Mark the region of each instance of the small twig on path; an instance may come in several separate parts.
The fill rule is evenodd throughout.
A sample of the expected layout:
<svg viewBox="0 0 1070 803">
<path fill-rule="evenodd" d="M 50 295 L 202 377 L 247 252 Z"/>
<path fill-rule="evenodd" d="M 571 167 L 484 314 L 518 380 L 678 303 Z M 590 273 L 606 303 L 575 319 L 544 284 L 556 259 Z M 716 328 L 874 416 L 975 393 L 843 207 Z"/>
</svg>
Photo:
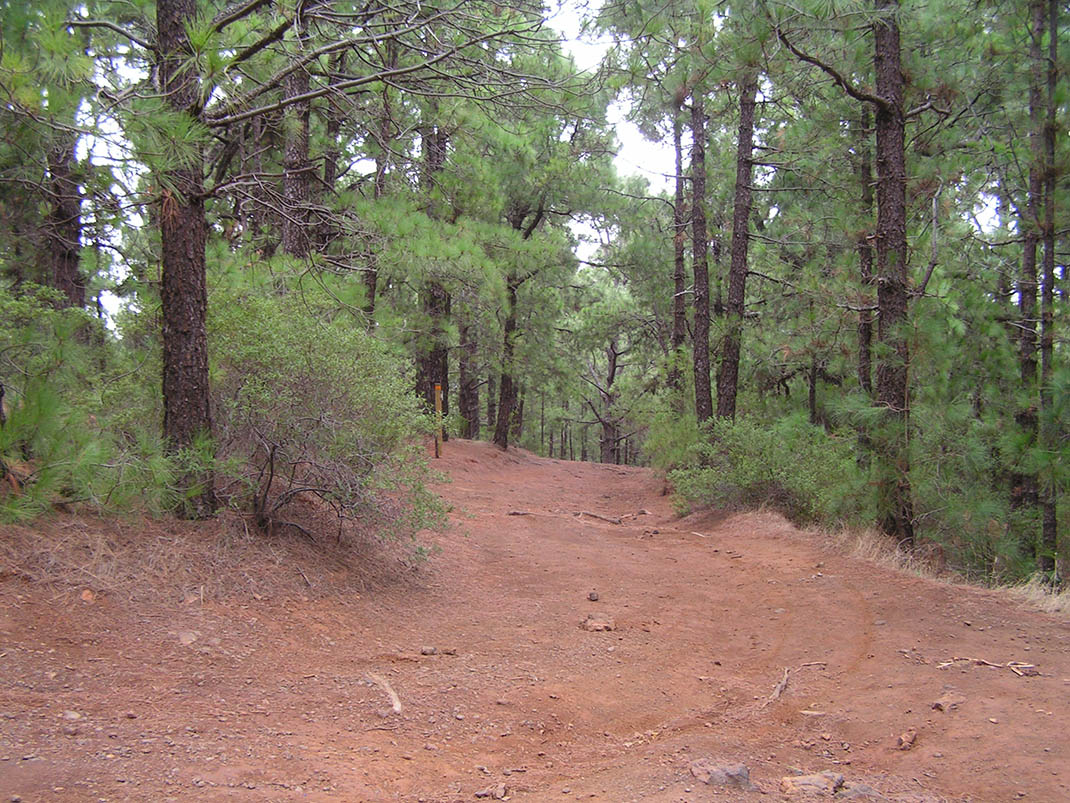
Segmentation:
<svg viewBox="0 0 1070 803">
<path fill-rule="evenodd" d="M 368 673 L 367 677 L 382 688 L 390 698 L 394 713 L 401 714 L 402 706 L 398 695 L 386 679 L 379 675 L 374 673 Z"/>
<path fill-rule="evenodd" d="M 819 666 L 827 666 L 826 662 L 807 662 L 793 669 L 786 667 L 783 671 L 783 675 L 780 681 L 776 685 L 770 695 L 762 705 L 761 708 L 763 709 L 780 698 L 780 697 L 786 689 L 791 675 L 806 667 Z"/>
<path fill-rule="evenodd" d="M 587 511 L 574 511 L 573 516 L 583 516 L 585 515 L 617 525 L 622 525 L 622 520 L 618 517 L 610 517 Z"/>
<path fill-rule="evenodd" d="M 1040 674 L 1035 665 L 1017 661 L 1009 661 L 1005 663 L 994 663 L 983 659 L 966 657 L 954 657 L 938 664 L 937 668 L 942 669 L 946 669 L 960 662 L 966 662 L 972 665 L 1009 669 L 1019 677 L 1032 676 L 1037 676 Z"/>
<path fill-rule="evenodd" d="M 712 536 L 693 531 L 691 531 L 690 534 L 703 538 L 708 538 Z"/>
<path fill-rule="evenodd" d="M 519 510 L 514 510 L 507 513 L 508 516 L 520 516 L 535 515 L 535 513 L 531 511 Z"/>
</svg>

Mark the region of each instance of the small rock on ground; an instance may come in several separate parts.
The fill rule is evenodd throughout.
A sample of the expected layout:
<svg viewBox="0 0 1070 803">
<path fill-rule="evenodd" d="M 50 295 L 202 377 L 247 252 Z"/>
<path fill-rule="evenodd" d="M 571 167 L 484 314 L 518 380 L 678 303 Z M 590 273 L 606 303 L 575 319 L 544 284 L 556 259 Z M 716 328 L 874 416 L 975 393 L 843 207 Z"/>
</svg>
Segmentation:
<svg viewBox="0 0 1070 803">
<path fill-rule="evenodd" d="M 613 631 L 615 628 L 615 623 L 612 618 L 602 615 L 590 614 L 580 625 L 582 629 L 592 632 Z"/>
<path fill-rule="evenodd" d="M 780 784 L 780 791 L 786 795 L 809 794 L 824 794 L 833 795 L 844 786 L 844 778 L 842 774 L 829 771 L 807 775 L 782 777 Z"/>
<path fill-rule="evenodd" d="M 703 783 L 713 786 L 734 786 L 749 791 L 758 791 L 759 787 L 752 783 L 749 776 L 749 770 L 744 764 L 728 765 L 721 765 L 708 759 L 699 759 L 691 762 L 689 768 L 691 775 Z"/>
</svg>

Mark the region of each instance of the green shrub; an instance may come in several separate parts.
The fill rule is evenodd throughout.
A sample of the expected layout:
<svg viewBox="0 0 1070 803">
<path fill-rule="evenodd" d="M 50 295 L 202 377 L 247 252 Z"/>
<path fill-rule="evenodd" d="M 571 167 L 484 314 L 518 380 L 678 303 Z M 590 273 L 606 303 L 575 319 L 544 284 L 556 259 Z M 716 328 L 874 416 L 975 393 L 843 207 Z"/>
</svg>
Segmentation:
<svg viewBox="0 0 1070 803">
<path fill-rule="evenodd" d="M 223 500 L 252 513 L 258 525 L 267 529 L 285 523 L 307 530 L 299 519 L 303 504 L 315 497 L 333 513 L 338 523 L 357 517 L 408 531 L 439 520 L 443 510 L 426 487 L 428 469 L 414 442 L 415 435 L 428 431 L 431 421 L 421 413 L 399 362 L 352 317 L 300 294 L 277 294 L 229 289 L 213 293 L 209 332 L 219 475 Z"/>
<path fill-rule="evenodd" d="M 811 425 L 800 415 L 780 419 L 767 427 L 749 418 L 710 420 L 697 447 L 698 464 L 670 471 L 669 476 L 682 511 L 704 506 L 737 509 L 772 507 L 798 523 L 851 521 L 860 516 L 868 505 L 866 478 L 855 464 L 851 443 Z"/>
</svg>

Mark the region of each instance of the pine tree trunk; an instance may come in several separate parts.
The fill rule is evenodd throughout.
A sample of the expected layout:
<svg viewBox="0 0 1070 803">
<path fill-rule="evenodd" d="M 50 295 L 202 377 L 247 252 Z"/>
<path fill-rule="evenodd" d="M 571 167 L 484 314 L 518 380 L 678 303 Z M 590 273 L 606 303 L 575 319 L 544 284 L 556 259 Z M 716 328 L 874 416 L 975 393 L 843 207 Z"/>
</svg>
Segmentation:
<svg viewBox="0 0 1070 803">
<path fill-rule="evenodd" d="M 497 389 L 497 382 L 495 377 L 492 373 L 488 373 L 487 382 L 486 407 L 487 421 L 487 428 L 492 434 L 496 428 L 496 411 L 499 401 Z"/>
<path fill-rule="evenodd" d="M 459 327 L 458 362 L 458 404 L 461 421 L 461 438 L 477 439 L 480 431 L 480 412 L 478 382 L 473 365 L 478 344 L 472 337 L 473 327 L 465 320 Z"/>
<path fill-rule="evenodd" d="M 205 253 L 207 230 L 203 191 L 203 154 L 192 167 L 169 171 L 163 178 L 162 202 L 159 212 L 162 266 L 161 299 L 162 315 L 164 435 L 170 451 L 175 452 L 193 445 L 198 438 L 212 436 L 212 419 L 210 413 L 206 323 L 207 302 Z M 158 59 L 159 80 L 170 108 L 179 114 L 199 115 L 202 107 L 197 78 L 193 71 L 186 26 L 195 20 L 196 0 L 157 0 Z M 209 469 L 178 477 L 179 488 L 185 493 L 177 514 L 190 519 L 211 515 L 215 509 L 214 477 Z"/>
<path fill-rule="evenodd" d="M 1056 111 L 1058 18 L 1059 4 L 1054 0 L 1048 0 L 1048 28 L 1049 44 L 1047 64 L 1047 93 L 1043 133 L 1044 209 L 1042 230 L 1043 254 L 1041 289 L 1041 375 L 1040 380 L 1041 444 L 1046 452 L 1053 455 L 1058 453 L 1059 425 L 1054 419 L 1052 385 L 1054 366 L 1054 333 L 1056 182 L 1055 145 L 1057 125 Z M 1038 568 L 1049 575 L 1054 575 L 1057 567 L 1058 546 L 1056 481 L 1053 468 L 1049 468 L 1040 492 L 1042 508 L 1041 535 Z"/>
<path fill-rule="evenodd" d="M 913 544 L 913 511 L 910 472 L 908 415 L 909 409 L 908 369 L 909 365 L 908 321 L 909 289 L 907 270 L 905 128 L 899 30 L 897 18 L 899 0 L 877 0 L 877 11 L 886 12 L 874 25 L 876 93 L 882 100 L 875 113 L 877 192 L 876 270 L 878 278 L 878 337 L 882 347 L 877 366 L 877 402 L 882 418 L 877 440 L 877 508 L 879 525 L 885 533 L 908 545 Z"/>
<path fill-rule="evenodd" d="M 47 156 L 51 205 L 46 223 L 46 233 L 52 286 L 63 294 L 62 307 L 85 307 L 85 283 L 79 269 L 82 227 L 81 214 L 81 192 L 72 171 L 75 160 L 75 137 L 64 132 L 56 132 L 57 139 Z"/>
<path fill-rule="evenodd" d="M 288 106 L 284 113 L 284 134 L 285 138 L 283 182 L 284 212 L 282 220 L 281 243 L 284 253 L 300 258 L 308 257 L 310 251 L 309 222 L 310 187 L 313 169 L 309 156 L 310 101 L 302 100 Z M 309 92 L 310 80 L 308 70 L 302 66 L 292 71 L 285 81 L 285 95 L 287 99 L 297 98 Z M 295 27 L 297 33 L 295 59 L 300 59 L 306 50 L 308 35 L 308 23 L 302 13 L 303 0 L 297 0 L 298 16 Z"/>
<path fill-rule="evenodd" d="M 706 181 L 705 158 L 705 115 L 702 91 L 695 91 L 692 96 L 691 127 L 693 141 L 691 154 L 692 198 L 691 210 L 694 294 L 693 366 L 695 385 L 696 415 L 700 424 L 713 416 L 709 344 L 710 315 L 709 298 L 708 247 L 705 206 Z"/>
<path fill-rule="evenodd" d="M 423 312 L 428 323 L 428 335 L 417 342 L 417 392 L 428 404 L 430 409 L 434 409 L 434 384 L 441 385 L 444 415 L 448 415 L 448 349 L 445 326 L 450 316 L 451 301 L 448 293 L 443 285 L 435 279 L 429 279 L 421 290 Z M 426 212 L 430 218 L 439 218 L 439 209 L 433 197 L 434 187 L 438 174 L 444 166 L 448 144 L 448 134 L 436 125 L 426 127 L 422 133 L 424 156 L 424 169 L 422 184 L 426 199 Z"/>
<path fill-rule="evenodd" d="M 514 383 L 514 361 L 515 341 L 517 334 L 517 301 L 519 282 L 514 275 L 510 275 L 507 284 L 507 311 L 503 329 L 503 355 L 498 407 L 493 442 L 502 449 L 507 449 L 509 441 L 510 427 L 517 398 Z"/>
<path fill-rule="evenodd" d="M 1017 289 L 1019 312 L 1017 326 L 1019 376 L 1026 403 L 1015 414 L 1015 421 L 1024 436 L 1022 460 L 1037 447 L 1038 430 L 1037 387 L 1038 373 L 1037 256 L 1044 193 L 1041 83 L 1044 79 L 1043 55 L 1041 46 L 1045 25 L 1045 8 L 1043 0 L 1034 0 L 1030 4 L 1030 72 L 1028 100 L 1031 127 L 1029 138 L 1031 157 L 1028 174 L 1026 211 L 1019 221 L 1023 239 L 1023 247 Z M 1037 561 L 1041 561 L 1036 525 L 1040 509 L 1038 478 L 1035 472 L 1011 472 L 1010 509 L 1022 513 L 1017 519 L 1021 552 Z"/>
<path fill-rule="evenodd" d="M 873 179 L 870 147 L 867 140 L 871 124 L 871 115 L 868 106 L 863 106 L 857 145 L 859 157 L 858 162 L 858 178 L 861 192 L 860 205 L 861 215 L 864 225 L 857 234 L 857 249 L 862 300 L 858 321 L 858 359 L 857 372 L 860 389 L 868 396 L 872 396 L 872 340 L 873 314 L 867 307 L 871 302 L 875 283 L 873 273 L 873 249 L 870 243 L 872 233 L 870 229 L 873 209 Z"/>
<path fill-rule="evenodd" d="M 687 231 L 687 213 L 685 209 L 685 180 L 682 170 L 682 123 L 679 112 L 674 115 L 673 128 L 675 167 L 675 191 L 673 212 L 674 222 L 674 235 L 673 239 L 674 259 L 673 282 L 674 286 L 672 327 L 670 345 L 670 362 L 667 380 L 669 387 L 677 392 L 676 401 L 678 405 L 683 403 L 683 377 L 682 373 L 684 344 L 686 336 L 686 288 L 685 247 Z"/>
<path fill-rule="evenodd" d="M 745 306 L 745 287 L 748 265 L 749 222 L 752 200 L 751 186 L 754 121 L 757 87 L 757 71 L 749 71 L 744 78 L 740 90 L 740 120 L 737 145 L 737 169 L 734 200 L 731 258 L 727 304 L 727 325 L 723 345 L 723 352 L 717 380 L 717 413 L 719 417 L 733 419 L 735 415 L 743 319 Z"/>
</svg>

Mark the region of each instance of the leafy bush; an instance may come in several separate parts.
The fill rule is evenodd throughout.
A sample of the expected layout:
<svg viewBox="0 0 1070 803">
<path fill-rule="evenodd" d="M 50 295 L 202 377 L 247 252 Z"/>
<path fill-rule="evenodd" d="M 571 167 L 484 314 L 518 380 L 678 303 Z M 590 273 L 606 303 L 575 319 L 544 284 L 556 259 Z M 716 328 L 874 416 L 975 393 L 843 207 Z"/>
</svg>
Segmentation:
<svg viewBox="0 0 1070 803">
<path fill-rule="evenodd" d="M 671 471 L 669 477 L 682 507 L 716 506 L 731 509 L 771 506 L 798 523 L 819 521 L 828 523 L 852 520 L 860 515 L 868 504 L 865 477 L 855 464 L 851 444 L 811 425 L 801 415 L 780 419 L 767 427 L 749 418 L 710 420 L 697 447 L 700 464 Z"/>
<path fill-rule="evenodd" d="M 406 530 L 430 524 L 441 516 L 441 507 L 426 488 L 427 466 L 417 453 L 414 436 L 428 429 L 430 422 L 420 412 L 400 363 L 352 317 L 299 294 L 275 294 L 227 288 L 212 295 L 209 342 L 212 355 L 214 405 L 222 497 L 232 505 L 250 511 L 261 528 L 291 525 L 308 533 L 307 501 L 315 497 L 333 513 L 340 530 L 342 521 L 359 517 Z"/>
</svg>

